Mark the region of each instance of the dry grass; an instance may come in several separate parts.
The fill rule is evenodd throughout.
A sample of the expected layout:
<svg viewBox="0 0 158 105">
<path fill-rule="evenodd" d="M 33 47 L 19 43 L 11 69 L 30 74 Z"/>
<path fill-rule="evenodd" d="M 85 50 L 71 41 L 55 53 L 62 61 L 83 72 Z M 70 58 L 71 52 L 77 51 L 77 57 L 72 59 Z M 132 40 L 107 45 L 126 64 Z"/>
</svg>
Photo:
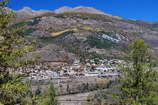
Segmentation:
<svg viewBox="0 0 158 105">
<path fill-rule="evenodd" d="M 75 29 L 67 29 L 62 31 L 56 32 L 51 33 L 52 38 L 53 37 L 56 37 L 62 35 L 66 33 L 77 32 L 78 32 L 78 29 L 74 28 Z"/>
</svg>

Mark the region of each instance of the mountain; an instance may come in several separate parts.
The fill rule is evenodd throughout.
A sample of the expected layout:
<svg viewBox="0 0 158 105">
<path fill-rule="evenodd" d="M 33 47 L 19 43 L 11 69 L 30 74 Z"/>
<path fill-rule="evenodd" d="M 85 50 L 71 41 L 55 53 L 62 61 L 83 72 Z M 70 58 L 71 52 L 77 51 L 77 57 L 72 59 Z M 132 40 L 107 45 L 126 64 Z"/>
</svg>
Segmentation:
<svg viewBox="0 0 158 105">
<path fill-rule="evenodd" d="M 17 18 L 28 18 L 38 16 L 43 14 L 52 12 L 53 11 L 43 10 L 34 10 L 28 7 L 24 7 L 23 9 L 16 11 L 16 14 Z"/>
<path fill-rule="evenodd" d="M 79 55 L 83 55 L 81 53 L 86 51 L 90 53 L 95 52 L 98 54 L 103 54 L 107 56 L 114 56 L 116 57 L 121 56 L 125 56 L 128 52 L 126 51 L 128 44 L 132 42 L 135 39 L 142 39 L 146 41 L 157 55 L 158 51 L 158 27 L 157 23 L 152 22 L 154 23 L 143 21 L 126 19 L 120 18 L 116 16 L 108 15 L 97 10 L 89 7 L 79 7 L 73 8 L 67 7 L 63 7 L 54 11 L 54 13 L 49 15 L 45 12 L 38 12 L 29 8 L 25 8 L 15 13 L 18 15 L 22 13 L 28 16 L 32 15 L 35 17 L 30 18 L 26 18 L 25 21 L 21 21 L 16 24 L 27 24 L 28 28 L 25 34 L 25 38 L 31 41 L 35 40 L 37 44 L 37 50 L 29 55 L 38 55 L 43 56 L 41 60 L 46 61 L 56 60 L 61 59 L 66 59 L 70 58 L 73 59 L 78 58 Z M 43 13 L 43 14 L 39 16 L 35 16 L 35 15 Z"/>
<path fill-rule="evenodd" d="M 65 7 L 61 7 L 61 8 L 55 10 L 55 13 L 59 13 L 72 12 L 82 13 L 86 13 L 99 14 L 105 14 L 105 13 L 101 11 L 91 7 L 87 7 L 81 6 L 73 8 L 64 6 Z"/>
<path fill-rule="evenodd" d="M 29 18 L 36 17 L 44 15 L 56 14 L 69 13 L 83 13 L 94 14 L 107 15 L 107 16 L 119 19 L 123 19 L 122 18 L 118 16 L 114 16 L 110 14 L 108 14 L 94 8 L 90 7 L 79 6 L 74 8 L 69 7 L 65 6 L 63 7 L 62 7 L 53 11 L 47 10 L 34 10 L 29 7 L 25 7 L 20 10 L 16 11 L 15 10 L 16 16 L 16 18 L 21 19 L 25 19 Z"/>
<path fill-rule="evenodd" d="M 56 13 L 63 13 L 68 12 L 72 12 L 73 8 L 65 6 L 63 7 L 62 7 L 53 11 Z"/>
</svg>

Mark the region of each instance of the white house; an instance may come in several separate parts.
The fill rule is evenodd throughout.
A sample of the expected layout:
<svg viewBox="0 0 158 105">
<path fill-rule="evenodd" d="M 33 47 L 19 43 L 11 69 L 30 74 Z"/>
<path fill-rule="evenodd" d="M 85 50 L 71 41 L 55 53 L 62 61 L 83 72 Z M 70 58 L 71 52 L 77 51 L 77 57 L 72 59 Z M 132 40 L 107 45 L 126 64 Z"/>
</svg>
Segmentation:
<svg viewBox="0 0 158 105">
<path fill-rule="evenodd" d="M 90 77 L 95 77 L 99 76 L 99 73 L 97 72 L 89 72 L 85 73 L 85 76 Z"/>
</svg>

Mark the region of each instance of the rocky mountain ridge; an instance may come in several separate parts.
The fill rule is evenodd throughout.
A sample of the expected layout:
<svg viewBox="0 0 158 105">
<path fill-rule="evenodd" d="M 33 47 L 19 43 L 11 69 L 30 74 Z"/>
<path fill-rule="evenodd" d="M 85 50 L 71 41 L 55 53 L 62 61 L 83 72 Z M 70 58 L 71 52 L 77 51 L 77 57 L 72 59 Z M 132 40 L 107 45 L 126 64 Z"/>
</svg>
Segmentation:
<svg viewBox="0 0 158 105">
<path fill-rule="evenodd" d="M 39 16 L 43 14 L 49 13 L 53 11 L 45 10 L 34 10 L 29 7 L 25 7 L 20 10 L 16 11 L 15 10 L 16 18 L 20 19 L 21 18 L 27 18 Z"/>
<path fill-rule="evenodd" d="M 76 13 L 82 13 L 97 14 L 106 15 L 112 17 L 119 18 L 117 19 L 122 19 L 121 17 L 115 16 L 112 15 L 101 11 L 91 7 L 88 7 L 80 6 L 72 8 L 72 7 L 63 6 L 63 7 L 53 10 L 33 10 L 33 9 L 29 7 L 25 7 L 19 10 L 15 11 L 15 12 L 17 16 L 18 17 L 22 17 L 20 18 L 24 17 L 26 18 L 30 17 L 34 17 L 39 16 L 44 14 L 53 13 L 57 14 L 66 13 L 70 13 L 68 12 L 73 13 L 71 12 Z"/>
<path fill-rule="evenodd" d="M 57 13 L 61 13 L 70 12 L 75 12 L 80 13 L 78 12 L 83 13 L 83 12 L 86 13 L 99 14 L 104 14 L 105 16 L 105 13 L 101 11 L 91 7 L 88 7 L 80 6 L 73 8 L 65 6 L 63 7 L 62 7 L 58 9 L 57 9 L 53 12 Z M 110 15 L 110 14 L 109 13 L 109 15 Z"/>
</svg>

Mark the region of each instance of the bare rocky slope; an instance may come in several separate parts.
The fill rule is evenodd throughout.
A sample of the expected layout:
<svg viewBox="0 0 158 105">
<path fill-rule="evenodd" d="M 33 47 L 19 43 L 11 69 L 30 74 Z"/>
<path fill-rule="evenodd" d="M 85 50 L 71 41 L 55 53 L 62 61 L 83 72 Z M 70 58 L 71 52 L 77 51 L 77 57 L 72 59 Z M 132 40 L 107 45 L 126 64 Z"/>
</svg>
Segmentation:
<svg viewBox="0 0 158 105">
<path fill-rule="evenodd" d="M 157 23 L 155 23 L 140 21 L 125 19 L 107 14 L 93 8 L 87 7 L 80 7 L 73 8 L 67 7 L 63 7 L 54 11 L 36 11 L 29 8 L 25 8 L 16 12 L 16 15 L 19 21 L 15 24 L 27 24 L 28 28 L 25 33 L 25 37 L 31 40 L 35 40 L 37 43 L 37 51 L 31 53 L 31 55 L 37 55 L 42 56 L 43 61 L 54 61 L 65 58 L 75 59 L 76 55 L 76 50 L 77 52 L 81 51 L 96 52 L 100 54 L 113 55 L 127 55 L 125 50 L 131 41 L 137 38 L 143 39 L 153 48 L 155 52 L 158 52 L 158 27 Z"/>
</svg>

